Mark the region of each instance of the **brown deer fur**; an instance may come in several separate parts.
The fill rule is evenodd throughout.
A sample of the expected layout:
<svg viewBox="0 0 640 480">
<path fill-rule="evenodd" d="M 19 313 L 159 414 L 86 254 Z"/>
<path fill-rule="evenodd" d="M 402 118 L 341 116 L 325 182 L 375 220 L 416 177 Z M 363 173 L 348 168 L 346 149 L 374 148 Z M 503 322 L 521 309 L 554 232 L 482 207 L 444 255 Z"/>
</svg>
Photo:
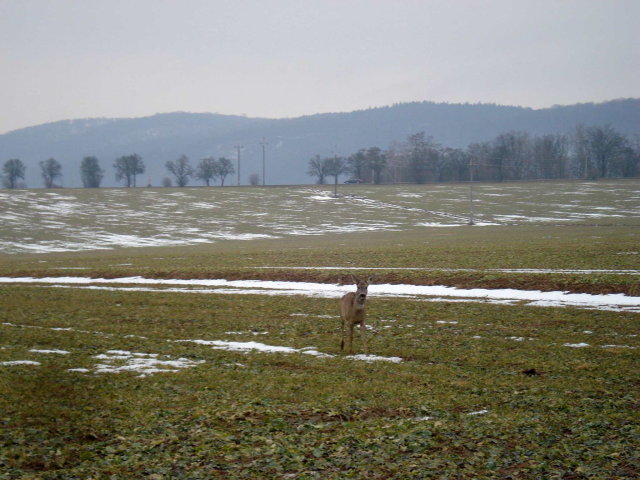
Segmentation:
<svg viewBox="0 0 640 480">
<path fill-rule="evenodd" d="M 349 354 L 353 354 L 353 331 L 355 326 L 359 324 L 362 344 L 365 353 L 368 353 L 366 329 L 365 319 L 366 315 L 366 300 L 368 287 L 371 277 L 364 279 L 359 279 L 352 275 L 351 278 L 357 287 L 356 292 L 350 292 L 344 295 L 340 301 L 341 327 L 341 342 L 340 347 L 343 351 L 345 342 L 346 328 L 349 328 L 348 343 L 348 350 Z"/>
</svg>

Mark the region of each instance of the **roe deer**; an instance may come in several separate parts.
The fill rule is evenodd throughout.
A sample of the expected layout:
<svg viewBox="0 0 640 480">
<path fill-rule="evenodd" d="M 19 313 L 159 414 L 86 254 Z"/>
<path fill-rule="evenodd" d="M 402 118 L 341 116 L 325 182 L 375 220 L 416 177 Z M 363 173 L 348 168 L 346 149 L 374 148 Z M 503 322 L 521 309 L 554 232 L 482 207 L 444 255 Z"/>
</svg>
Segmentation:
<svg viewBox="0 0 640 480">
<path fill-rule="evenodd" d="M 359 325 L 364 352 L 368 353 L 365 322 L 366 308 L 365 304 L 366 300 L 368 287 L 371 277 L 359 279 L 352 275 L 351 278 L 357 287 L 356 292 L 350 292 L 341 297 L 340 304 L 341 323 L 342 331 L 340 349 L 344 351 L 345 331 L 345 327 L 349 327 L 348 348 L 349 354 L 353 354 L 353 331 L 355 325 Z"/>
</svg>

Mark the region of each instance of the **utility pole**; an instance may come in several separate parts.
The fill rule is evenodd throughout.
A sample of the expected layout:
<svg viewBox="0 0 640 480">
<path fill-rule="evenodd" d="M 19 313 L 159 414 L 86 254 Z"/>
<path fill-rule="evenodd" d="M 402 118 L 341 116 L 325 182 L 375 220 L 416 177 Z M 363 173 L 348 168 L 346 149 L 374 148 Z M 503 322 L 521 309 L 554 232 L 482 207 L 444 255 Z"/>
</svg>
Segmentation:
<svg viewBox="0 0 640 480">
<path fill-rule="evenodd" d="M 473 199 L 473 166 L 474 166 L 472 158 L 470 158 L 469 165 L 469 173 L 470 177 L 469 184 L 469 203 L 470 213 L 468 225 L 472 226 L 474 223 Z"/>
<path fill-rule="evenodd" d="M 240 152 L 243 147 L 243 146 L 239 144 L 234 146 L 235 149 L 236 147 L 237 153 L 237 185 L 240 186 L 241 182 L 241 171 L 240 167 L 241 163 L 241 157 Z"/>
<path fill-rule="evenodd" d="M 265 153 L 266 145 L 268 145 L 268 143 L 265 138 L 264 136 L 259 144 L 262 146 L 262 185 L 265 186 L 266 180 L 266 169 L 265 165 L 266 165 L 265 159 L 266 155 Z"/>
<path fill-rule="evenodd" d="M 334 159 L 336 171 L 334 189 L 334 197 L 337 198 L 338 196 L 338 171 L 339 173 L 338 166 L 338 157 L 336 152 L 334 155 Z"/>
<path fill-rule="evenodd" d="M 333 163 L 333 168 L 335 169 L 334 174 L 334 198 L 338 198 L 338 171 L 339 173 L 338 164 L 338 147 L 336 146 L 333 151 L 334 156 Z"/>
</svg>

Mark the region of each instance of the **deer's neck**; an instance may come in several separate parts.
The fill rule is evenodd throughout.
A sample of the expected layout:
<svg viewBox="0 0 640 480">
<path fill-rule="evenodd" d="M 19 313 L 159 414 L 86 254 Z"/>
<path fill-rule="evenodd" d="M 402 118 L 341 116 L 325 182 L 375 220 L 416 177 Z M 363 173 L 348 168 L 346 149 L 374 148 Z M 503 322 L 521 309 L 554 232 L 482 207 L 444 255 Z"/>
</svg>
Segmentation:
<svg viewBox="0 0 640 480">
<path fill-rule="evenodd" d="M 366 301 L 359 301 L 357 297 L 354 299 L 352 304 L 354 309 L 357 310 L 364 310 L 366 306 Z"/>
</svg>

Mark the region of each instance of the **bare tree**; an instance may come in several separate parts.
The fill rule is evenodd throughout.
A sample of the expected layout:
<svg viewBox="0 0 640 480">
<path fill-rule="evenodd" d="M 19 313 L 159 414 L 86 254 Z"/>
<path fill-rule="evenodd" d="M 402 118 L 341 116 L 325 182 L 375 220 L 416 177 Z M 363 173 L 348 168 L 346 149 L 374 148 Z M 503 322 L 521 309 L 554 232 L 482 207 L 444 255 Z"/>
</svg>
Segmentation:
<svg viewBox="0 0 640 480">
<path fill-rule="evenodd" d="M 497 181 L 501 182 L 505 180 L 519 180 L 531 177 L 527 167 L 527 161 L 529 157 L 529 135 L 525 132 L 519 132 L 514 131 L 501 134 L 493 141 L 493 145 L 491 163 L 497 171 Z"/>
<path fill-rule="evenodd" d="M 352 179 L 360 181 L 364 178 L 364 172 L 367 165 L 366 149 L 360 149 L 359 151 L 353 154 L 347 158 L 346 163 L 348 168 L 348 172 L 352 175 Z"/>
<path fill-rule="evenodd" d="M 590 163 L 588 143 L 585 126 L 581 124 L 576 126 L 575 132 L 572 136 L 570 145 L 572 152 L 570 156 L 570 168 L 573 175 L 580 178 L 587 179 L 591 177 L 596 178 L 595 170 L 591 170 Z"/>
<path fill-rule="evenodd" d="M 20 185 L 18 180 L 20 179 L 24 180 L 25 176 L 25 171 L 26 169 L 24 163 L 19 159 L 11 159 L 6 161 L 3 167 L 3 182 L 6 187 L 10 189 L 17 189 Z"/>
<path fill-rule="evenodd" d="M 337 190 L 338 180 L 339 176 L 348 171 L 347 167 L 343 159 L 336 155 L 333 157 L 329 157 L 322 160 L 323 171 L 329 176 L 334 176 L 334 195 L 338 196 L 337 195 Z"/>
<path fill-rule="evenodd" d="M 469 160 L 470 170 L 469 175 L 473 174 L 476 180 L 486 180 L 493 179 L 491 175 L 489 164 L 491 163 L 492 148 L 490 142 L 483 142 L 479 143 L 473 143 L 468 146 L 466 150 Z"/>
<path fill-rule="evenodd" d="M 141 157 L 137 154 L 133 154 L 131 155 L 119 157 L 115 162 L 114 166 L 116 173 L 115 177 L 117 181 L 124 180 L 127 187 L 136 186 L 136 175 L 144 173 L 145 167 Z"/>
<path fill-rule="evenodd" d="M 372 173 L 372 183 L 376 184 L 380 184 L 381 182 L 382 173 L 386 170 L 387 166 L 387 159 L 381 149 L 377 147 L 370 147 L 366 152 L 366 165 L 371 169 Z"/>
<path fill-rule="evenodd" d="M 636 134 L 632 140 L 629 140 L 629 147 L 627 151 L 627 155 L 623 173 L 623 177 L 634 177 L 640 175 L 640 135 Z"/>
<path fill-rule="evenodd" d="M 533 138 L 533 156 L 532 160 L 538 169 L 537 176 L 545 179 L 562 178 L 566 175 L 568 159 L 568 140 L 566 136 L 549 134 Z"/>
<path fill-rule="evenodd" d="M 195 171 L 195 175 L 197 179 L 204 181 L 207 186 L 210 186 L 210 182 L 217 177 L 216 160 L 212 157 L 208 157 L 201 160 L 197 167 Z"/>
<path fill-rule="evenodd" d="M 626 138 L 609 125 L 588 127 L 586 130 L 587 143 L 590 157 L 595 164 L 599 177 L 603 178 L 611 175 L 614 171 L 615 162 L 623 155 L 628 147 L 628 143 Z"/>
<path fill-rule="evenodd" d="M 442 149 L 440 157 L 442 165 L 440 169 L 440 180 L 457 181 L 466 181 L 469 177 L 469 157 L 468 153 L 461 149 L 448 147 Z"/>
<path fill-rule="evenodd" d="M 436 165 L 438 158 L 440 145 L 435 142 L 432 137 L 426 137 L 424 132 L 420 132 L 407 137 L 409 162 L 408 163 L 411 176 L 414 182 L 420 184 L 425 183 L 429 177 L 435 178 Z"/>
<path fill-rule="evenodd" d="M 309 175 L 317 178 L 317 184 L 325 184 L 325 178 L 327 175 L 326 164 L 320 155 L 316 155 L 316 156 L 309 160 L 309 167 L 307 173 Z"/>
<path fill-rule="evenodd" d="M 232 161 L 222 156 L 216 163 L 216 176 L 220 178 L 221 186 L 225 186 L 224 185 L 225 180 L 228 175 L 235 173 L 235 169 L 233 165 Z"/>
<path fill-rule="evenodd" d="M 52 188 L 56 187 L 55 182 L 56 179 L 62 177 L 62 166 L 58 161 L 53 158 L 49 158 L 48 160 L 42 161 L 40 163 L 42 177 L 44 182 L 45 188 Z"/>
<path fill-rule="evenodd" d="M 85 188 L 99 188 L 103 177 L 103 171 L 98 162 L 97 158 L 92 156 L 88 156 L 83 158 L 80 168 L 81 170 L 81 179 Z"/>
<path fill-rule="evenodd" d="M 388 163 L 388 168 L 392 182 L 396 183 L 410 180 L 407 175 L 408 169 L 408 156 L 405 142 L 393 142 L 385 153 Z"/>
<path fill-rule="evenodd" d="M 182 154 L 181 157 L 174 161 L 167 161 L 165 165 L 168 171 L 175 177 L 176 183 L 178 187 L 184 187 L 188 184 L 190 176 L 194 175 L 193 174 L 193 169 L 189 163 L 188 157 Z"/>
</svg>

